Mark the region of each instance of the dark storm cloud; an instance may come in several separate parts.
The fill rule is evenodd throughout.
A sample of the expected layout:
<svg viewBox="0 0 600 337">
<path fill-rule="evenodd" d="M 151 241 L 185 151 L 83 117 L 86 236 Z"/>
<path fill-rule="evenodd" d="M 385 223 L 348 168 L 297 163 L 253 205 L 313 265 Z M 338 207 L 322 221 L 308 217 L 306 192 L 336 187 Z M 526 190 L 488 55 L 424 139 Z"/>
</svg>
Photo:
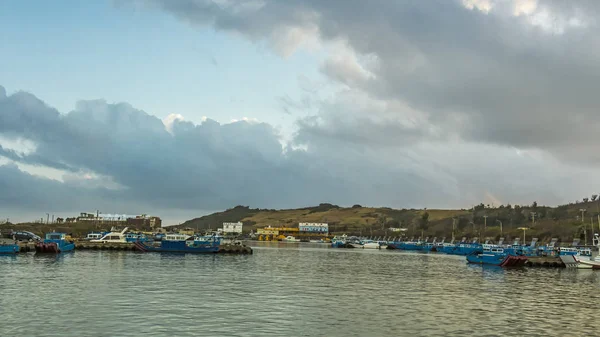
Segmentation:
<svg viewBox="0 0 600 337">
<path fill-rule="evenodd" d="M 378 65 L 370 70 L 374 76 L 357 81 L 355 69 L 342 61 L 326 61 L 324 70 L 331 78 L 367 93 L 377 99 L 402 101 L 427 115 L 431 124 L 467 140 L 546 150 L 567 158 L 587 152 L 590 134 L 600 132 L 600 96 L 596 93 L 597 79 L 600 75 L 597 60 L 600 56 L 600 31 L 596 19 L 600 4 L 596 1 L 536 1 L 533 12 L 521 13 L 516 10 L 526 4 L 524 0 L 504 1 L 491 1 L 493 8 L 488 12 L 468 8 L 460 1 L 439 0 L 425 1 L 300 0 L 228 1 L 221 2 L 184 0 L 178 1 L 148 0 L 153 4 L 189 22 L 238 32 L 252 39 L 274 39 L 273 33 L 292 27 L 304 28 L 316 26 L 322 41 L 345 40 L 357 54 L 376 56 Z M 357 130 L 353 124 L 329 124 L 330 129 L 351 128 L 333 133 L 352 134 Z M 303 124 L 310 129 L 303 133 L 314 132 L 312 124 Z M 592 154 L 588 158 L 600 160 Z"/>
<path fill-rule="evenodd" d="M 321 202 L 334 202 L 344 204 L 378 202 L 386 204 L 392 201 L 416 202 L 409 194 L 396 195 L 398 184 L 418 190 L 426 178 L 397 178 L 397 169 L 369 167 L 371 158 L 367 161 L 351 149 L 330 154 L 324 145 L 323 152 L 296 150 L 282 147 L 278 133 L 270 124 L 241 121 L 224 125 L 209 119 L 199 125 L 175 119 L 169 134 L 162 121 L 125 103 L 109 104 L 102 100 L 78 102 L 76 109 L 67 114 L 60 114 L 31 94 L 18 92 L 0 101 L 1 136 L 28 139 L 36 144 L 35 150 L 28 153 L 2 148 L 0 155 L 17 163 L 40 167 L 49 167 L 68 171 L 60 181 L 41 178 L 21 171 L 15 166 L 2 166 L 2 199 L 8 201 L 3 206 L 33 207 L 37 205 L 59 209 L 96 209 L 100 205 L 115 209 L 148 207 L 168 209 L 220 209 L 239 204 L 251 204 L 263 207 L 291 207 L 309 205 Z M 349 170 L 349 165 L 359 171 Z"/>
</svg>

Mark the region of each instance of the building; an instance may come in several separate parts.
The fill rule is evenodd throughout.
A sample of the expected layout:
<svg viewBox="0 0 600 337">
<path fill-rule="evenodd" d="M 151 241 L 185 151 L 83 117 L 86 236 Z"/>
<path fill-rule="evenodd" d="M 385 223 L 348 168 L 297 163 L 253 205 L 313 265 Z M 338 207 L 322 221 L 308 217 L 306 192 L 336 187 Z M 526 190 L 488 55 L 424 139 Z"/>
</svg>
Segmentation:
<svg viewBox="0 0 600 337">
<path fill-rule="evenodd" d="M 328 233 L 328 224 L 326 223 L 299 223 L 299 232 L 304 233 L 329 234 Z"/>
<path fill-rule="evenodd" d="M 222 232 L 226 234 L 240 234 L 242 233 L 243 223 L 241 222 L 237 222 L 235 223 L 223 223 L 223 225 Z"/>
<path fill-rule="evenodd" d="M 140 229 L 143 228 L 160 228 L 162 224 L 161 218 L 154 216 L 147 216 L 146 214 L 138 215 L 116 214 L 88 213 L 82 212 L 74 221 L 81 222 L 95 222 L 99 224 L 116 225 L 124 225 Z M 73 222 L 68 220 L 73 218 L 67 218 L 67 222 Z"/>
</svg>

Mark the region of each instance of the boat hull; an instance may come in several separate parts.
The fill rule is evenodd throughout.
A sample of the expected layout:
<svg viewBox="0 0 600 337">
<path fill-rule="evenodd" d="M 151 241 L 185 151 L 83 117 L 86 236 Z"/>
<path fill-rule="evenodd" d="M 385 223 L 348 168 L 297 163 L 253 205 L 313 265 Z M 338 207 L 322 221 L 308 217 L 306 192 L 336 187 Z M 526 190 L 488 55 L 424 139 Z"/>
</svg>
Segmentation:
<svg viewBox="0 0 600 337">
<path fill-rule="evenodd" d="M 75 247 L 75 243 L 63 243 L 63 244 L 55 242 L 40 242 L 42 243 L 37 243 L 35 247 L 36 253 L 46 253 L 57 254 L 65 252 L 73 251 Z"/>
<path fill-rule="evenodd" d="M 600 262 L 589 260 L 583 259 L 579 256 L 573 255 L 560 255 L 560 258 L 567 268 L 588 269 L 600 270 Z"/>
<path fill-rule="evenodd" d="M 366 243 L 362 245 L 362 248 L 367 249 L 380 249 L 380 247 L 379 243 Z"/>
<path fill-rule="evenodd" d="M 528 258 L 524 256 L 504 255 L 482 254 L 472 254 L 467 256 L 467 260 L 469 263 L 478 264 L 493 265 L 503 267 L 519 267 L 524 266 Z"/>
<path fill-rule="evenodd" d="M 0 255 L 10 255 L 18 253 L 20 250 L 19 246 L 17 245 L 0 245 Z"/>
<path fill-rule="evenodd" d="M 134 243 L 135 247 L 138 251 L 145 252 L 170 253 L 179 253 L 202 254 L 217 253 L 219 249 L 219 245 L 199 245 L 195 246 L 186 244 L 186 242 L 167 242 L 165 241 L 161 242 L 161 246 L 150 246 L 144 243 L 139 241 Z"/>
</svg>

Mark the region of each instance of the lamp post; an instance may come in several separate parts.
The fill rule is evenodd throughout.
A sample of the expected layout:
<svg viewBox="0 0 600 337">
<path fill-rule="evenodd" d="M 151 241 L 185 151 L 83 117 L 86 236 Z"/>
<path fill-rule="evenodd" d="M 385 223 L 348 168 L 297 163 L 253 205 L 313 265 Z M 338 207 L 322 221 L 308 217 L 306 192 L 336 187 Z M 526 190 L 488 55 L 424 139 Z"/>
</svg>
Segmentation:
<svg viewBox="0 0 600 337">
<path fill-rule="evenodd" d="M 488 216 L 486 215 L 482 216 L 484 217 L 484 232 L 487 232 L 487 220 Z"/>
<path fill-rule="evenodd" d="M 452 231 L 452 242 L 454 242 L 455 238 L 455 234 L 456 222 L 456 218 L 453 217 L 452 219 L 453 221 L 452 226 L 453 224 Z"/>
<path fill-rule="evenodd" d="M 578 210 L 580 211 L 582 215 L 581 217 L 581 221 L 583 225 L 584 229 L 584 241 L 585 239 L 584 245 L 587 245 L 587 227 L 584 220 L 584 214 L 587 210 L 582 208 Z"/>
<path fill-rule="evenodd" d="M 526 227 L 520 227 L 517 229 L 523 230 L 523 245 L 525 245 L 526 239 L 526 230 L 530 229 Z"/>
</svg>

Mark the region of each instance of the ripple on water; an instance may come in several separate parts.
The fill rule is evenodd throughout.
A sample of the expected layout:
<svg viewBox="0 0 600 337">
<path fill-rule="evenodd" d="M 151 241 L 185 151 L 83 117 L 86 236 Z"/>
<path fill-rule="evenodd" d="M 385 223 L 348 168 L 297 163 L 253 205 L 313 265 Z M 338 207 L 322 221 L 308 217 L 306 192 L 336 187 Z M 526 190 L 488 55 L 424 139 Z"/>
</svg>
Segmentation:
<svg viewBox="0 0 600 337">
<path fill-rule="evenodd" d="M 467 265 L 463 257 L 414 253 L 317 248 L 313 245 L 288 245 L 283 248 L 257 247 L 253 256 L 139 254 L 130 252 L 79 251 L 59 257 L 28 254 L 15 257 L 0 257 L 0 336 L 194 336 L 201 335 L 224 336 L 389 336 L 580 335 L 593 334 L 599 275 L 590 271 L 543 269 L 505 269 Z"/>
</svg>

